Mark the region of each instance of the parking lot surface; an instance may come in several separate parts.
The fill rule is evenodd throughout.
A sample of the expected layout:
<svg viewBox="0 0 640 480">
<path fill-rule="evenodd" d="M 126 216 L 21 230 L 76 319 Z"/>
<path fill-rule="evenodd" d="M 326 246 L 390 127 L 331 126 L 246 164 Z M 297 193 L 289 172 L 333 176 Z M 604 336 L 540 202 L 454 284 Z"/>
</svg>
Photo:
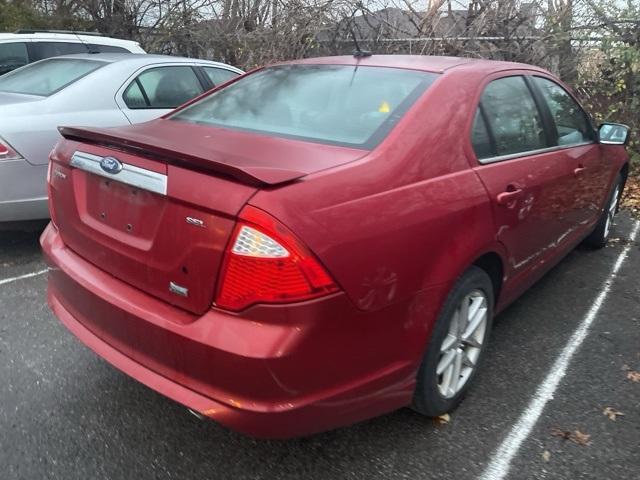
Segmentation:
<svg viewBox="0 0 640 480">
<path fill-rule="evenodd" d="M 254 440 L 229 431 L 213 422 L 198 420 L 183 407 L 138 384 L 97 357 L 72 336 L 49 311 L 45 299 L 46 275 L 38 244 L 38 233 L 0 233 L 0 462 L 2 479 L 305 479 L 469 479 L 499 477 L 514 479 L 640 479 L 640 384 L 629 374 L 640 369 L 640 244 L 629 239 L 636 223 L 624 214 L 619 217 L 610 246 L 596 252 L 579 246 L 527 293 L 497 318 L 485 361 L 475 385 L 447 424 L 427 419 L 407 409 L 349 427 L 306 438 L 283 441 Z M 569 350 L 565 374 L 537 413 L 531 403 L 547 387 L 554 363 Z M 515 450 L 504 442 L 525 419 L 532 428 L 522 430 L 521 442 Z M 623 413 L 614 420 L 602 413 L 608 407 Z M 575 334 L 587 324 L 588 328 L 578 343 Z M 618 261 L 617 275 L 611 275 Z"/>
</svg>

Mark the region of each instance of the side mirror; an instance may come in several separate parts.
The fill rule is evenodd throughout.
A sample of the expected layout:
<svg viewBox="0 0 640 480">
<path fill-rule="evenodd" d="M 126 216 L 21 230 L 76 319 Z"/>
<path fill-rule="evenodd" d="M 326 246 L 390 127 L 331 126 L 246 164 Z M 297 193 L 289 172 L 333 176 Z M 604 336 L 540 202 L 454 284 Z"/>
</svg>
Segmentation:
<svg viewBox="0 0 640 480">
<path fill-rule="evenodd" d="M 629 129 L 626 125 L 614 123 L 604 123 L 599 126 L 598 133 L 598 140 L 600 144 L 619 145 L 626 145 L 629 137 Z"/>
</svg>

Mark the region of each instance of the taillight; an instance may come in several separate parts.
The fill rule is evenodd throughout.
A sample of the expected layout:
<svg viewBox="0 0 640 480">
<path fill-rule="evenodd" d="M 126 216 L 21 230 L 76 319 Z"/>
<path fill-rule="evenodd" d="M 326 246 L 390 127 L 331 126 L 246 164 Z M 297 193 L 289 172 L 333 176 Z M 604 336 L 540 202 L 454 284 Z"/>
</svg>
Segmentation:
<svg viewBox="0 0 640 480">
<path fill-rule="evenodd" d="M 241 213 L 223 262 L 216 300 L 216 306 L 227 309 L 237 311 L 257 303 L 286 303 L 311 299 L 337 291 L 337 285 L 312 253 L 284 226 L 265 212 L 254 207 L 246 206 Z"/>
<path fill-rule="evenodd" d="M 22 159 L 22 156 L 15 151 L 7 142 L 0 138 L 0 161 L 5 160 L 13 160 Z"/>
</svg>

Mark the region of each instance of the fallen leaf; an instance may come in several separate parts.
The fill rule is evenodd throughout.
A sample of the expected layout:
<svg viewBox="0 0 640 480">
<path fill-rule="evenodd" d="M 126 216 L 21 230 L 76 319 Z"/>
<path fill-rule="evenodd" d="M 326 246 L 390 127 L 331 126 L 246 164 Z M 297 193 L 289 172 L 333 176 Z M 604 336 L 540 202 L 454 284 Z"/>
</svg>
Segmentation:
<svg viewBox="0 0 640 480">
<path fill-rule="evenodd" d="M 547 450 L 545 450 L 542 454 L 542 458 L 545 462 L 549 462 L 550 461 L 551 453 Z"/>
<path fill-rule="evenodd" d="M 434 418 L 435 422 L 440 425 L 445 425 L 449 423 L 450 423 L 450 415 L 447 413 L 446 413 Z"/>
<path fill-rule="evenodd" d="M 621 203 L 621 207 L 628 209 L 631 213 L 636 215 L 640 214 L 640 177 L 636 170 L 635 174 L 632 174 L 628 177 Z"/>
<path fill-rule="evenodd" d="M 584 446 L 589 445 L 591 435 L 580 431 L 581 430 L 576 430 L 570 435 L 569 439 L 575 443 Z"/>
<path fill-rule="evenodd" d="M 617 416 L 624 416 L 625 414 L 611 407 L 607 407 L 603 410 L 603 414 L 613 421 L 616 421 Z"/>
<path fill-rule="evenodd" d="M 627 375 L 627 379 L 631 380 L 631 381 L 636 383 L 640 383 L 640 372 L 636 371 L 628 371 Z"/>
<path fill-rule="evenodd" d="M 571 433 L 570 431 L 561 430 L 554 427 L 551 431 L 551 435 L 554 436 L 561 437 L 566 440 L 570 437 Z"/>
<path fill-rule="evenodd" d="M 589 445 L 591 436 L 579 430 L 571 431 L 562 430 L 555 428 L 551 432 L 551 436 L 557 436 L 562 438 L 565 440 L 570 440 L 575 443 L 584 446 Z"/>
</svg>

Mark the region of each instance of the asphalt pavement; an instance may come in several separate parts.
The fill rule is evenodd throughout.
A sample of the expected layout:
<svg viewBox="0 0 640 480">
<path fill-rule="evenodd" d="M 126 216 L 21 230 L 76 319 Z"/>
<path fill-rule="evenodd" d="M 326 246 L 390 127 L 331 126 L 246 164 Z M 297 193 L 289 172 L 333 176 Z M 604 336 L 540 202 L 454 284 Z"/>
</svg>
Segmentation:
<svg viewBox="0 0 640 480">
<path fill-rule="evenodd" d="M 610 289 L 559 384 L 508 463 L 504 479 L 640 479 L 640 384 L 628 379 L 629 372 L 640 371 L 640 241 L 627 242 L 635 221 L 622 213 L 613 232 L 614 241 L 600 252 L 579 247 L 496 319 L 489 349 L 476 383 L 448 423 L 436 422 L 405 409 L 362 423 L 306 438 L 284 441 L 253 440 L 230 431 L 210 421 L 197 420 L 187 410 L 120 373 L 83 346 L 53 317 L 45 302 L 46 276 L 36 233 L 0 233 L 0 479 L 270 479 L 478 479 L 503 453 L 506 438 L 529 412 L 532 400 L 546 384 L 551 369 L 586 318 L 604 288 Z M 606 283 L 624 248 L 629 252 L 610 284 Z M 612 420 L 602 412 L 608 407 L 623 414 Z"/>
</svg>

